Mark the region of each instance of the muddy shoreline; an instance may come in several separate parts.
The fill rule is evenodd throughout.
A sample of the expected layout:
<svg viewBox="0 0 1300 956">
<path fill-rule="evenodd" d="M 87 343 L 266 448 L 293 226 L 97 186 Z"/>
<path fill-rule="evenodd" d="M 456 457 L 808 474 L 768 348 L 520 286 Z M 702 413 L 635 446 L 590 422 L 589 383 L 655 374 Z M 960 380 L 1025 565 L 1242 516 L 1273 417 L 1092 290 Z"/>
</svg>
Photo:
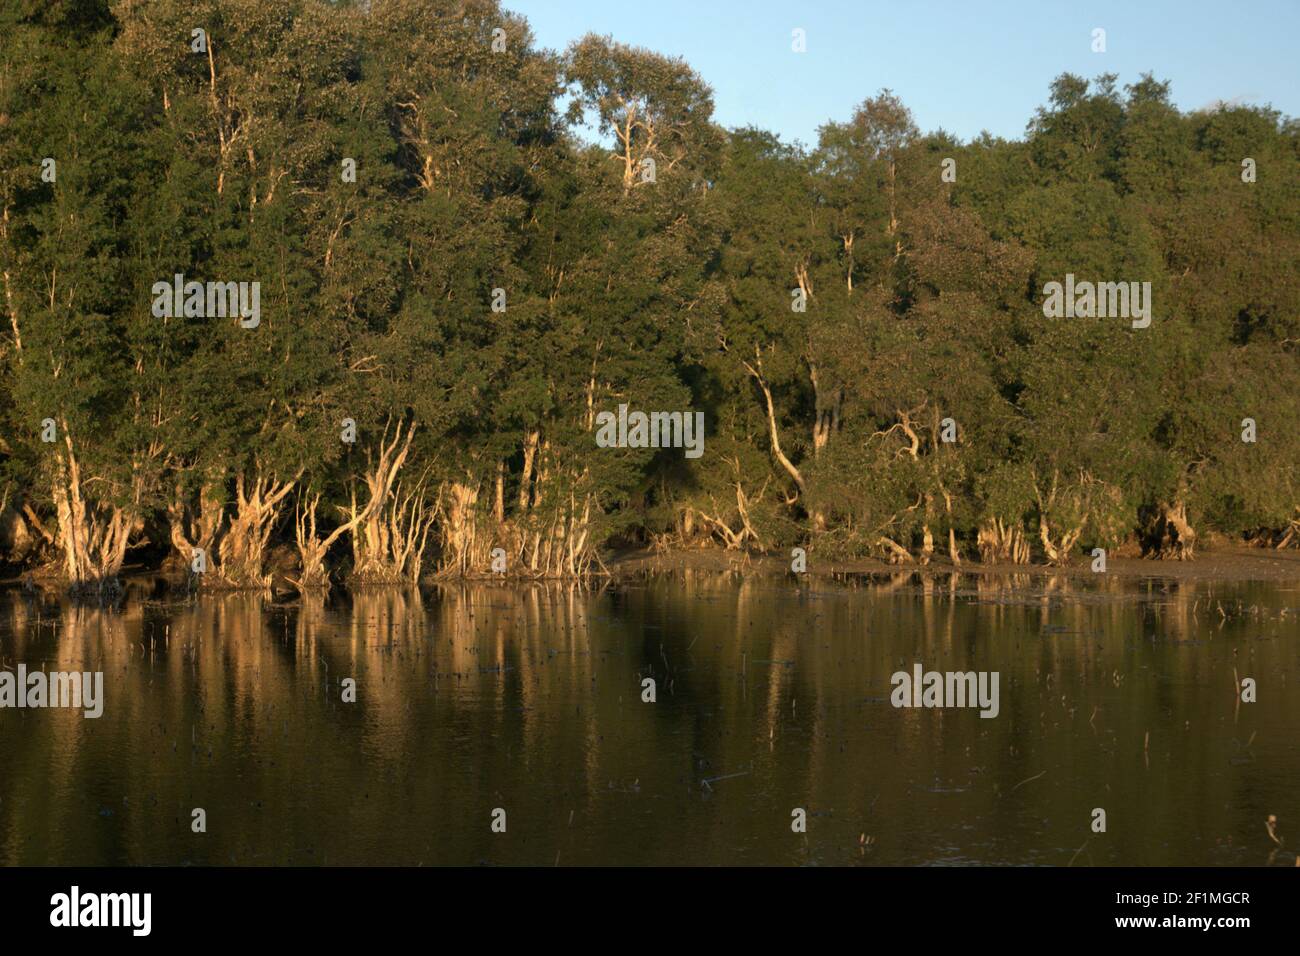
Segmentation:
<svg viewBox="0 0 1300 956">
<path fill-rule="evenodd" d="M 1278 550 L 1229 545 L 1206 550 L 1190 561 L 1155 560 L 1108 556 L 1106 576 L 1135 580 L 1147 579 L 1238 582 L 1259 581 L 1300 583 L 1300 549 Z M 945 577 L 954 573 L 999 577 L 1026 576 L 1041 578 L 1094 578 L 1090 560 L 1080 556 L 1067 566 L 990 564 L 967 560 L 957 567 L 946 557 L 936 557 L 927 566 L 914 563 L 892 564 L 875 559 L 821 560 L 811 551 L 806 558 L 808 576 L 879 575 L 918 573 Z M 791 559 L 783 554 L 745 555 L 733 551 L 677 549 L 664 552 L 628 551 L 604 562 L 613 577 L 652 573 L 668 573 L 686 570 L 725 572 L 772 577 L 791 576 Z"/>
<path fill-rule="evenodd" d="M 1190 561 L 1157 560 L 1116 556 L 1108 557 L 1106 576 L 1129 580 L 1147 579 L 1215 582 L 1300 582 L 1300 549 L 1277 550 L 1236 545 L 1224 545 L 1201 551 Z M 597 564 L 591 580 L 612 580 L 688 571 L 765 578 L 793 578 L 790 556 L 780 553 L 756 554 L 710 548 L 679 548 L 662 551 L 630 548 L 604 557 L 603 569 Z M 891 563 L 874 559 L 820 559 L 815 552 L 807 553 L 807 578 L 912 574 L 947 577 L 955 573 L 988 577 L 1075 578 L 1095 579 L 1090 559 L 1080 556 L 1063 568 L 1042 564 L 986 564 L 969 560 L 956 567 L 946 556 L 937 555 L 929 564 Z M 452 583 L 457 580 L 509 583 L 533 583 L 559 579 L 526 576 L 485 574 L 453 579 L 426 575 L 419 583 L 423 586 Z M 0 575 L 0 587 L 32 585 L 45 589 L 58 586 L 54 578 L 11 570 Z M 144 578 L 161 578 L 179 581 L 183 577 L 152 566 L 128 564 L 123 570 L 122 581 Z M 275 591 L 296 591 L 283 574 L 276 573 L 271 589 Z M 334 587 L 348 587 L 345 582 L 334 582 Z"/>
</svg>

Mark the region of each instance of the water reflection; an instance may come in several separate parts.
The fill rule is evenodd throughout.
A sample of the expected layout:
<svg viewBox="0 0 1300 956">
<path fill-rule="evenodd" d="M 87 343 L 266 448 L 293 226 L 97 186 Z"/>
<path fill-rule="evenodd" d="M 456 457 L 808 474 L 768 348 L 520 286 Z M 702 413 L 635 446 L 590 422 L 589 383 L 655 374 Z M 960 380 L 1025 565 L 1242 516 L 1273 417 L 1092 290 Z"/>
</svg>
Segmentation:
<svg viewBox="0 0 1300 956">
<path fill-rule="evenodd" d="M 121 608 L 106 609 L 0 593 L 0 666 L 105 672 L 106 710 L 98 721 L 57 710 L 0 710 L 0 863 L 393 864 L 929 864 L 933 863 L 1295 865 L 1294 853 L 1276 850 L 1264 822 L 1275 813 L 1282 838 L 1300 828 L 1300 705 L 1291 693 L 1300 647 L 1296 589 L 1278 585 L 891 574 L 797 583 L 691 571 L 600 587 L 452 585 L 432 589 L 359 591 L 280 604 L 258 594 L 171 600 L 155 582 L 135 581 Z M 890 707 L 890 675 L 919 661 L 928 669 L 1000 672 L 1000 716 L 986 721 L 974 711 Z M 1258 702 L 1241 704 L 1236 681 L 1249 675 L 1259 683 Z M 507 833 L 493 834 L 489 825 L 494 807 L 507 810 Z M 792 809 L 808 810 L 807 834 L 791 832 Z M 1106 809 L 1107 833 L 1090 832 L 1093 808 Z M 207 833 L 191 832 L 191 811 L 206 810 Z M 657 702 L 642 702 L 642 679 L 655 679 Z"/>
</svg>

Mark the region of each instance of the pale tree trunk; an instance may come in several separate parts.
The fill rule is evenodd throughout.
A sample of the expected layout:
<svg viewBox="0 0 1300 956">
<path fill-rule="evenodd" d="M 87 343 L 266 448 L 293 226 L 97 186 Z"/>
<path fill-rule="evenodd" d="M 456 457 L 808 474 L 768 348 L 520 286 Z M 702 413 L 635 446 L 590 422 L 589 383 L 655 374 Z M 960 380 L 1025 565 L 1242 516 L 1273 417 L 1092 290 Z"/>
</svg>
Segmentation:
<svg viewBox="0 0 1300 956">
<path fill-rule="evenodd" d="M 891 156 L 888 162 L 887 187 L 888 194 L 889 216 L 887 234 L 894 239 L 895 252 L 893 260 L 897 261 L 901 256 L 901 241 L 898 237 L 899 222 L 897 217 L 896 196 L 896 160 Z"/>
<path fill-rule="evenodd" d="M 734 531 L 724 519 L 716 514 L 717 508 L 716 501 L 712 501 L 715 514 L 711 514 L 701 511 L 697 512 L 693 509 L 689 509 L 687 515 L 698 513 L 701 518 L 721 540 L 726 550 L 738 550 L 744 541 L 743 532 Z"/>
<path fill-rule="evenodd" d="M 386 424 L 377 457 L 368 454 L 367 469 L 363 477 L 369 497 L 363 509 L 357 510 L 355 488 L 352 493 L 348 519 L 360 527 L 353 535 L 354 566 L 351 575 L 365 583 L 386 583 L 391 577 L 391 543 L 389 539 L 390 524 L 387 513 L 392 508 L 393 490 L 399 472 L 408 457 L 416 427 L 413 422 L 408 430 L 400 420 L 390 441 L 389 436 L 390 424 Z"/>
<path fill-rule="evenodd" d="M 828 391 L 822 387 L 816 365 L 810 361 L 809 365 L 811 385 L 813 385 L 815 401 L 815 418 L 813 426 L 813 443 L 814 457 L 817 457 L 828 444 L 833 433 L 839 428 L 840 416 L 843 398 L 843 389 L 837 387 Z"/>
<path fill-rule="evenodd" d="M 497 464 L 494 504 L 494 519 L 499 526 L 505 524 L 505 505 L 504 501 L 505 471 L 505 463 L 502 459 Z"/>
<path fill-rule="evenodd" d="M 536 461 L 537 473 L 532 504 L 528 510 L 519 514 L 506 549 L 521 570 L 538 577 L 577 577 L 588 574 L 595 555 L 591 539 L 593 499 L 589 490 L 589 472 L 575 472 L 568 462 L 556 460 L 548 440 L 541 440 Z M 546 492 L 547 487 L 554 485 L 554 494 Z"/>
<path fill-rule="evenodd" d="M 735 483 L 735 487 L 737 503 L 737 509 L 741 520 L 743 536 L 753 541 L 756 548 L 760 551 L 764 549 L 763 544 L 758 534 L 751 524 L 749 513 L 749 500 L 739 479 Z M 763 495 L 760 489 L 759 498 Z"/>
<path fill-rule="evenodd" d="M 430 536 L 437 519 L 437 508 L 426 501 L 424 482 L 420 482 L 404 496 L 399 485 L 395 498 L 396 503 L 389 516 L 392 565 L 403 580 L 417 584 L 422 572 L 423 560 Z"/>
<path fill-rule="evenodd" d="M 759 551 L 764 547 L 759 535 L 752 525 L 749 506 L 762 501 L 771 478 L 769 474 L 753 499 L 745 492 L 739 457 L 734 456 L 726 460 L 731 466 L 735 476 L 733 483 L 735 491 L 736 512 L 739 522 L 739 529 L 733 529 L 733 521 L 730 515 L 723 514 L 715 499 L 710 495 L 713 514 L 708 514 L 692 507 L 686 510 L 687 534 L 693 529 L 693 517 L 697 514 L 719 537 L 727 550 L 738 550 L 750 540 Z"/>
<path fill-rule="evenodd" d="M 353 532 L 354 556 L 353 583 L 361 585 L 383 585 L 417 582 L 422 571 L 423 560 L 432 530 L 438 518 L 438 507 L 428 500 L 425 484 L 423 480 L 404 493 L 400 484 L 384 500 L 381 508 L 356 510 L 355 495 L 348 511 L 349 523 L 354 522 L 364 528 L 364 533 Z"/>
<path fill-rule="evenodd" d="M 542 505 L 545 495 L 545 490 L 550 474 L 550 444 L 548 439 L 543 439 L 539 447 L 539 453 L 540 459 L 536 467 L 536 471 L 531 508 L 536 509 Z"/>
<path fill-rule="evenodd" d="M 130 536 L 137 526 L 138 518 L 134 509 L 92 500 L 86 498 L 81 467 L 65 422 L 61 422 L 66 450 L 56 454 L 52 482 L 52 492 L 57 520 L 56 543 L 61 555 L 62 574 L 69 587 L 75 591 L 102 593 L 114 587 L 123 564 Z M 133 483 L 138 484 L 138 479 L 133 476 Z M 138 489 L 133 497 L 138 501 Z"/>
<path fill-rule="evenodd" d="M 343 534 L 355 527 L 355 522 L 348 522 L 338 528 L 325 539 L 318 537 L 316 526 L 320 495 L 316 494 L 305 505 L 301 498 L 296 502 L 295 525 L 295 542 L 299 553 L 300 571 L 298 579 L 292 583 L 301 591 L 329 588 L 329 579 L 325 563 L 325 558 L 330 546 Z"/>
<path fill-rule="evenodd" d="M 1172 531 L 1171 554 L 1178 560 L 1190 560 L 1194 555 L 1196 534 L 1186 517 L 1186 507 L 1184 501 L 1177 500 L 1171 505 L 1165 505 L 1165 519 L 1168 526 Z"/>
<path fill-rule="evenodd" d="M 953 524 L 952 496 L 940 482 L 940 488 L 945 501 L 945 511 L 948 517 L 948 546 L 949 556 L 954 566 L 960 567 L 962 562 Z"/>
<path fill-rule="evenodd" d="M 36 515 L 28 502 L 8 501 L 8 493 L 0 508 L 0 558 L 15 564 L 24 563 L 38 553 L 44 545 L 54 545 L 56 541 L 55 535 L 48 531 Z"/>
<path fill-rule="evenodd" d="M 849 293 L 853 292 L 853 275 L 854 267 L 853 248 L 855 240 L 854 232 L 851 231 L 841 236 L 846 263 L 846 286 Z"/>
<path fill-rule="evenodd" d="M 771 392 L 762 374 L 761 360 L 757 358 L 756 348 L 756 366 L 742 360 L 742 364 L 757 383 L 764 396 L 769 427 L 769 434 L 773 455 L 794 481 L 801 495 L 806 492 L 806 485 L 801 473 L 782 451 L 775 416 Z"/>
<path fill-rule="evenodd" d="M 827 445 L 834 430 L 838 428 L 842 389 L 833 389 L 828 397 L 821 388 L 816 365 L 809 359 L 809 370 L 815 398 L 815 414 L 813 426 L 813 457 L 818 457 Z M 751 373 L 758 379 L 768 406 L 770 429 L 775 453 L 796 480 L 802 494 L 806 491 L 801 475 L 780 451 L 770 391 L 764 381 L 747 365 Z M 799 287 L 810 300 L 813 292 L 806 263 L 801 263 L 796 270 L 796 276 Z M 821 531 L 826 529 L 826 515 L 816 507 L 809 509 L 810 520 L 815 531 Z M 761 371 L 761 363 L 756 350 L 756 364 Z"/>
<path fill-rule="evenodd" d="M 693 529 L 693 517 L 697 514 L 720 538 L 726 550 L 739 550 L 749 541 L 753 541 L 755 549 L 763 550 L 763 544 L 758 534 L 752 525 L 749 514 L 750 501 L 740 482 L 736 481 L 734 486 L 736 495 L 737 513 L 740 526 L 738 530 L 733 530 L 731 521 L 721 513 L 716 501 L 710 495 L 710 501 L 713 507 L 713 514 L 709 514 L 697 509 L 688 508 L 685 517 Z"/>
<path fill-rule="evenodd" d="M 301 499 L 297 502 L 295 520 L 295 540 L 299 555 L 301 569 L 299 578 L 291 582 L 301 591 L 328 589 L 330 585 L 329 573 L 325 565 L 325 559 L 329 550 L 337 540 L 346 534 L 351 534 L 362 520 L 368 516 L 368 511 L 364 510 L 339 526 L 324 539 L 317 535 L 317 514 L 321 496 L 318 492 L 305 505 Z"/>
<path fill-rule="evenodd" d="M 887 535 L 877 536 L 877 545 L 885 549 L 887 561 L 892 564 L 907 563 L 917 559 L 923 564 L 928 564 L 933 554 L 934 540 L 929 524 L 933 498 L 931 494 L 918 494 L 917 501 L 906 509 L 906 514 L 914 511 L 924 503 L 925 509 L 922 523 L 923 537 L 922 547 L 919 558 L 915 558 L 905 547 Z M 874 433 L 873 437 L 887 437 L 896 430 L 901 431 L 909 443 L 896 451 L 896 457 L 906 455 L 918 462 L 921 440 L 912 423 L 913 412 L 896 409 L 898 421 L 887 429 Z M 896 515 L 889 522 L 881 526 L 882 530 L 891 527 L 900 515 Z"/>
<path fill-rule="evenodd" d="M 232 588 L 267 588 L 272 581 L 265 569 L 267 545 L 285 498 L 295 487 L 297 478 L 281 481 L 263 474 L 259 464 L 250 483 L 242 472 L 237 473 L 235 510 L 227 529 L 218 546 L 217 567 L 206 574 L 204 580 L 212 585 Z"/>
<path fill-rule="evenodd" d="M 215 544 L 225 519 L 224 480 L 219 474 L 208 475 L 201 488 L 198 515 L 189 514 L 183 491 L 178 485 L 168 507 L 170 540 L 178 560 L 186 567 L 193 569 L 196 552 L 201 550 L 207 563 L 214 562 L 216 557 Z"/>
<path fill-rule="evenodd" d="M 199 586 L 205 589 L 260 589 L 270 586 L 271 576 L 264 571 L 267 546 L 285 499 L 296 485 L 297 478 L 281 481 L 263 473 L 261 464 L 256 462 L 251 480 L 242 471 L 236 475 L 236 496 L 233 515 L 227 519 L 223 478 L 215 473 L 207 476 L 201 488 L 198 515 L 188 513 L 182 490 L 178 487 L 168 508 L 170 541 L 178 557 L 190 571 L 198 575 Z M 203 560 L 196 568 L 196 559 L 201 551 Z"/>
<path fill-rule="evenodd" d="M 1029 560 L 1029 545 L 1019 525 L 1003 523 L 999 517 L 987 518 L 977 532 L 977 545 L 982 563 L 990 564 L 1006 561 L 1017 564 L 1027 564 Z"/>
<path fill-rule="evenodd" d="M 908 563 L 912 561 L 912 555 L 904 548 L 894 540 L 886 536 L 881 536 L 878 543 L 885 548 L 888 556 L 889 563 L 893 564 Z"/>
<path fill-rule="evenodd" d="M 1296 506 L 1296 517 L 1290 520 L 1288 524 L 1284 529 L 1275 547 L 1278 551 L 1286 548 L 1293 542 L 1300 543 L 1300 506 Z"/>
<path fill-rule="evenodd" d="M 479 490 L 477 486 L 458 481 L 452 482 L 447 492 L 441 512 L 442 518 L 440 533 L 442 547 L 441 572 L 463 576 L 473 573 L 476 568 L 484 572 L 489 569 L 490 551 L 483 549 L 479 542 L 476 513 Z"/>
<path fill-rule="evenodd" d="M 1089 512 L 1088 498 L 1085 493 L 1075 494 L 1075 503 L 1078 507 L 1079 518 L 1074 527 L 1064 530 L 1060 535 L 1058 541 L 1053 541 L 1049 526 L 1048 513 L 1057 500 L 1058 488 L 1058 473 L 1054 471 L 1050 491 L 1045 502 L 1039 489 L 1036 476 L 1034 482 L 1035 492 L 1038 503 L 1040 538 L 1048 562 L 1053 565 L 1065 565 L 1069 560 L 1073 549 L 1082 534 Z M 1082 479 L 1085 485 L 1090 481 L 1085 475 Z"/>
<path fill-rule="evenodd" d="M 933 500 L 931 494 L 925 494 L 925 501 L 924 518 L 922 527 L 923 535 L 922 546 L 918 561 L 923 565 L 928 565 L 934 553 L 934 540 L 930 525 L 930 518 Z"/>
<path fill-rule="evenodd" d="M 540 435 L 539 431 L 533 430 L 526 433 L 523 451 L 523 468 L 520 482 L 519 499 L 519 509 L 521 513 L 527 511 L 530 505 L 531 497 L 531 490 L 534 462 L 538 447 Z"/>
<path fill-rule="evenodd" d="M 1186 506 L 1181 498 L 1176 498 L 1173 502 L 1161 501 L 1158 505 L 1158 511 L 1147 550 L 1159 559 L 1190 560 L 1194 556 L 1196 533 L 1186 518 Z"/>
<path fill-rule="evenodd" d="M 615 133 L 623 148 L 622 160 L 624 165 L 622 176 L 624 196 L 628 195 L 633 186 L 635 176 L 633 146 L 633 135 L 636 116 L 636 103 L 625 105 L 625 125 L 621 126 L 615 124 Z"/>
<path fill-rule="evenodd" d="M 533 575 L 541 577 L 575 577 L 587 574 L 595 555 L 590 545 L 590 523 L 592 500 L 589 493 L 580 497 L 572 491 L 566 500 L 559 498 L 542 513 L 535 511 L 531 518 L 531 534 L 526 533 L 522 536 L 523 548 L 522 559 L 524 564 Z"/>
<path fill-rule="evenodd" d="M 798 263 L 795 268 L 795 275 L 797 284 L 804 297 L 805 301 L 811 300 L 814 293 L 808 271 L 808 259 Z"/>
<path fill-rule="evenodd" d="M 1064 539 L 1060 547 L 1052 541 L 1046 518 L 1040 515 L 1040 539 L 1044 549 L 1045 556 L 1049 564 L 1058 565 L 1065 563 L 1068 558 L 1068 551 L 1064 551 Z"/>
<path fill-rule="evenodd" d="M 567 462 L 556 459 L 549 442 L 537 428 L 525 433 L 517 512 L 512 517 L 505 514 L 505 462 L 498 462 L 494 480 L 489 478 L 484 498 L 483 480 L 471 475 L 444 484 L 438 492 L 437 535 L 441 550 L 437 572 L 440 576 L 477 576 L 493 573 L 493 551 L 499 547 L 506 555 L 506 573 L 542 577 L 573 577 L 587 574 L 596 555 L 591 541 L 594 500 L 587 488 L 588 472 L 575 473 Z"/>
<path fill-rule="evenodd" d="M 354 526 L 352 535 L 354 560 L 351 580 L 360 585 L 386 585 L 418 580 L 421 571 L 424 551 L 437 516 L 437 508 L 427 500 L 425 483 L 423 478 L 404 494 L 397 477 L 409 454 L 416 427 L 413 423 L 406 429 L 400 421 L 390 441 L 386 425 L 377 458 L 371 458 L 364 479 L 369 497 L 364 509 L 357 509 L 355 488 L 352 493 L 350 506 L 345 512 Z"/>
</svg>

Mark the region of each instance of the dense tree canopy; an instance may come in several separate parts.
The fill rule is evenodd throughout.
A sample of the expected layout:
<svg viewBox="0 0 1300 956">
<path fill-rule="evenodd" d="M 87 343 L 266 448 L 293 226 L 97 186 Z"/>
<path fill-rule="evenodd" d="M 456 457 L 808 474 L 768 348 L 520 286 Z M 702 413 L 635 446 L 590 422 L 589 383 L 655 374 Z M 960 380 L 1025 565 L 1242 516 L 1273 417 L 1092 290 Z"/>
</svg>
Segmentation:
<svg viewBox="0 0 1300 956">
<path fill-rule="evenodd" d="M 921 132 L 898 94 L 882 89 L 808 146 L 714 122 L 710 87 L 685 62 L 592 34 L 559 53 L 536 48 L 526 22 L 491 0 L 176 0 L 69 3 L 4 0 L 0 7 L 0 264 L 5 320 L 0 340 L 0 557 L 13 566 L 54 571 L 79 588 L 111 584 L 132 555 L 189 569 L 204 586 L 265 587 L 283 549 L 285 577 L 307 588 L 345 572 L 356 583 L 406 582 L 426 572 L 583 575 L 609 546 L 666 542 L 914 560 L 1065 561 L 1086 549 L 1131 543 L 1153 557 L 1187 557 L 1208 531 L 1278 545 L 1300 537 L 1300 126 L 1266 108 L 1227 107 L 1184 115 L 1156 78 L 1059 76 L 1019 142 Z M 1098 316 L 1044 307 L 1052 283 L 1095 284 Z M 597 442 L 600 421 L 659 411 L 648 441 Z M 703 454 L 687 454 L 682 425 L 704 414 Z"/>
</svg>

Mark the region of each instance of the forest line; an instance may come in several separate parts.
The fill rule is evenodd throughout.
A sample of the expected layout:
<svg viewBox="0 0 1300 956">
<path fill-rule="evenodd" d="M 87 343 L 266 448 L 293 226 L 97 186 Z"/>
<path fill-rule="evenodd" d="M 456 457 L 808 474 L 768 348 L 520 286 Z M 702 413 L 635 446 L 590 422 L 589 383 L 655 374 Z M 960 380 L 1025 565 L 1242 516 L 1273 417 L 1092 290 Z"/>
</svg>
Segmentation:
<svg viewBox="0 0 1300 956">
<path fill-rule="evenodd" d="M 203 588 L 264 588 L 277 573 L 301 588 L 414 582 L 429 574 L 576 577 L 600 571 L 602 552 L 620 546 L 698 546 L 926 562 L 1065 563 L 1098 547 L 1182 560 L 1210 533 L 1275 548 L 1300 545 L 1300 123 L 1266 108 L 1234 106 L 1183 114 L 1159 79 L 1058 76 L 1020 141 L 920 132 L 901 98 L 883 89 L 804 146 L 755 128 L 724 130 L 713 119 L 710 87 L 683 61 L 592 34 L 560 53 L 536 48 L 525 21 L 493 0 L 112 2 L 40 8 L 6 1 L 0 11 L 0 264 L 6 319 L 0 339 L 0 563 L 84 590 L 112 588 L 128 561 L 188 570 Z M 629 407 L 652 431 L 629 430 Z"/>
</svg>

